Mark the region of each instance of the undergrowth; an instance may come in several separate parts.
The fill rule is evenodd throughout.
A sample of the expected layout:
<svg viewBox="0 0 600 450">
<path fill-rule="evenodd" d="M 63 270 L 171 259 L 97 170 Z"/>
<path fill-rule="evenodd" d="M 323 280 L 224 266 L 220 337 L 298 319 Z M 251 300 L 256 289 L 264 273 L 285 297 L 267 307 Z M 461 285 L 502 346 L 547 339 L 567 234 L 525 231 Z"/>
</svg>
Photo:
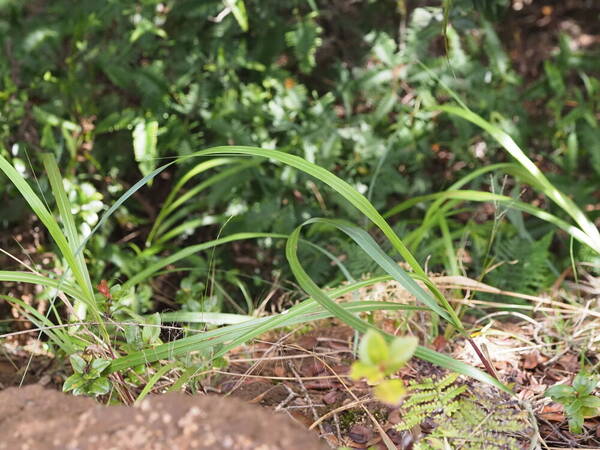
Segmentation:
<svg viewBox="0 0 600 450">
<path fill-rule="evenodd" d="M 194 383 L 196 375 L 220 361 L 230 350 L 266 332 L 334 316 L 362 334 L 378 327 L 360 315 L 374 310 L 430 312 L 432 333 L 416 348 L 415 356 L 509 392 L 471 338 L 464 314 L 428 277 L 432 269 L 475 278 L 520 293 L 536 293 L 572 264 L 573 254 L 592 262 L 600 253 L 594 193 L 600 171 L 593 147 L 597 133 L 598 80 L 587 74 L 598 62 L 573 49 L 569 37 L 561 36 L 556 55 L 543 64 L 544 76 L 530 85 L 513 67 L 493 19 L 499 8 L 473 14 L 461 1 L 452 8 L 423 7 L 397 11 L 405 31 L 397 38 L 397 21 L 385 2 L 370 2 L 361 10 L 351 1 L 348 14 L 337 14 L 334 4 L 295 1 L 283 8 L 278 0 L 237 2 L 224 10 L 221 1 L 130 4 L 126 2 L 54 2 L 44 15 L 17 1 L 1 5 L 2 44 L 7 57 L 1 60 L 0 192 L 3 200 L 2 225 L 6 231 L 34 213 L 52 260 L 51 268 L 20 261 L 20 270 L 0 270 L 0 282 L 39 285 L 50 306 L 43 311 L 13 295 L 1 295 L 44 333 L 48 350 L 70 357 L 75 374 L 64 387 L 82 394 L 116 396 L 124 403 L 140 402 L 169 370 L 178 373 L 172 390 Z M 341 296 L 384 279 L 397 281 L 416 300 L 414 305 L 372 301 L 335 302 Z M 465 337 L 481 358 L 485 372 L 429 347 L 436 335 Z M 439 432 L 463 433 L 459 391 L 442 388 L 420 393 L 437 397 L 447 423 Z M 266 315 L 264 304 L 283 288 L 292 290 L 302 301 L 284 303 Z M 522 103 L 543 100 L 547 122 L 531 116 Z M 161 331 L 172 325 L 182 325 L 174 336 Z M 431 51 L 442 36 L 444 51 Z"/>
</svg>

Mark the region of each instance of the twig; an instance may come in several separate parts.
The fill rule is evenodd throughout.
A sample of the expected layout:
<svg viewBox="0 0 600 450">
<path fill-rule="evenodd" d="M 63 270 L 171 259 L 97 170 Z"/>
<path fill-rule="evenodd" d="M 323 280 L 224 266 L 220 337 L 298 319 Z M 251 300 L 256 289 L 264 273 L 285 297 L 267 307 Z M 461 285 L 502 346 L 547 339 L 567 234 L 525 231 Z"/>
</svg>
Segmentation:
<svg viewBox="0 0 600 450">
<path fill-rule="evenodd" d="M 276 408 L 275 407 L 275 411 L 281 411 L 291 400 L 297 396 L 297 394 L 288 386 L 284 383 L 283 385 L 286 389 L 288 392 L 288 397 L 278 404 Z"/>
<path fill-rule="evenodd" d="M 292 363 L 288 361 L 288 366 L 289 368 L 295 376 L 296 380 L 300 386 L 300 387 L 304 393 L 305 400 L 309 404 L 315 420 L 319 420 L 319 416 L 313 404 L 308 391 L 303 382 L 302 379 L 297 372 Z M 319 424 L 319 430 L 321 434 L 326 434 L 320 422 Z"/>
</svg>

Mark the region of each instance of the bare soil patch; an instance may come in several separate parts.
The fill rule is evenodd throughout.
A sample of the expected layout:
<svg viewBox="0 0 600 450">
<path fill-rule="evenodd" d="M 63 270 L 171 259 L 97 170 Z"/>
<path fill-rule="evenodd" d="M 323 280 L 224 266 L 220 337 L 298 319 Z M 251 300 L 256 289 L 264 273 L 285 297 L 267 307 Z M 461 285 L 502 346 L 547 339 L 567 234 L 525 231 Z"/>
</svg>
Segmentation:
<svg viewBox="0 0 600 450">
<path fill-rule="evenodd" d="M 326 448 L 315 435 L 305 430 L 287 418 L 238 399 L 213 396 L 190 396 L 179 393 L 171 393 L 146 399 L 136 408 L 121 406 L 101 406 L 92 399 L 70 396 L 35 384 L 21 389 L 10 388 L 0 392 L 0 428 L 3 436 L 0 442 L 0 449 L 95 449 L 100 448 L 123 449 L 259 449 L 268 450 L 299 449 L 314 450 Z"/>
</svg>

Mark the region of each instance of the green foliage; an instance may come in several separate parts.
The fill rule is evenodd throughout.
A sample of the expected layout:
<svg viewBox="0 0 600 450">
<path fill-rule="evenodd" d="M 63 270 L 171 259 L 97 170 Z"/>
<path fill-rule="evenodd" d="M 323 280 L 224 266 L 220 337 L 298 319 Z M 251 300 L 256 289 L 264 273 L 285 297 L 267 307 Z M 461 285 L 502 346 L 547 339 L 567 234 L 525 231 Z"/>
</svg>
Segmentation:
<svg viewBox="0 0 600 450">
<path fill-rule="evenodd" d="M 574 55 L 564 37 L 558 55 L 545 65 L 544 75 L 531 91 L 515 73 L 496 30 L 472 8 L 491 18 L 505 6 L 502 0 L 488 2 L 454 1 L 450 6 L 447 55 L 431 52 L 431 43 L 441 35 L 445 20 L 440 8 L 418 8 L 408 11 L 407 32 L 396 42 L 396 24 L 390 6 L 378 1 L 338 11 L 336 5 L 316 2 L 226 1 L 207 2 L 145 3 L 134 7 L 128 2 L 55 2 L 41 15 L 14 1 L 2 6 L 3 49 L 11 54 L 0 63 L 1 94 L 7 101 L 2 113 L 0 140 L 17 168 L 29 178 L 28 159 L 39 173 L 37 150 L 53 151 L 63 165 L 68 186 L 91 183 L 97 193 L 94 211 L 87 211 L 90 195 L 70 194 L 72 206 L 87 217 L 75 219 L 87 228 L 102 207 L 137 179 L 136 173 L 148 174 L 157 164 L 157 157 L 185 155 L 200 147 L 231 143 L 283 149 L 329 169 L 367 195 L 378 210 L 392 205 L 396 200 L 443 189 L 451 177 L 459 177 L 481 164 L 494 162 L 497 146 L 486 143 L 475 128 L 451 118 L 433 119 L 434 113 L 426 109 L 448 97 L 414 61 L 424 61 L 437 77 L 459 93 L 474 110 L 511 133 L 522 144 L 537 136 L 552 136 L 552 161 L 583 180 L 571 184 L 555 177 L 568 192 L 576 187 L 583 203 L 593 196 L 594 174 L 579 169 L 590 167 L 597 128 L 595 116 L 597 80 L 587 75 L 582 87 L 567 82 L 574 72 L 584 73 L 594 59 Z M 330 217 L 358 218 L 331 190 L 314 187 L 306 177 L 283 167 L 244 167 L 234 168 L 214 166 L 198 174 L 178 191 L 191 195 L 155 220 L 150 211 L 137 203 L 117 215 L 118 221 L 102 228 L 86 257 L 97 260 L 91 271 L 92 280 L 127 278 L 171 248 L 202 237 L 227 223 L 230 232 L 254 230 L 287 234 L 304 218 L 324 214 Z M 342 277 L 321 252 L 303 254 L 317 283 L 334 283 Z M 348 258 L 353 277 L 377 268 L 356 256 L 355 246 L 344 237 L 336 246 L 336 255 Z M 1 219 L 8 228 L 27 213 L 10 185 L 0 185 L 10 206 Z M 413 249 L 419 260 L 448 268 L 443 247 L 431 248 L 421 240 Z M 548 104 L 553 121 L 531 121 L 520 100 Z M 224 269 L 215 273 L 226 289 L 232 287 L 224 275 L 237 256 L 217 249 L 215 259 Z M 398 219 L 397 228 L 409 234 L 421 218 L 420 205 Z M 111 243 L 107 236 L 126 236 L 143 228 L 149 222 L 153 231 L 123 247 Z M 464 223 L 448 220 L 449 232 L 454 245 L 460 237 Z M 193 167 L 183 162 L 168 178 L 182 180 Z M 262 240 L 255 244 L 266 260 L 274 249 Z M 573 113 L 565 115 L 562 105 L 571 98 L 579 99 Z M 452 158 L 445 164 L 432 149 L 442 146 Z M 255 280 L 244 288 L 252 295 L 265 289 Z M 233 302 L 246 303 L 244 291 L 235 286 Z M 286 266 L 278 268 L 284 280 L 291 275 Z M 330 240 L 326 233 L 317 236 L 319 245 Z M 431 237 L 440 237 L 439 229 L 428 229 Z M 486 154 L 474 157 L 474 144 Z M 467 268 L 477 275 L 481 268 Z M 528 227 L 536 220 L 526 217 Z"/>
<path fill-rule="evenodd" d="M 320 36 L 322 29 L 315 20 L 319 16 L 316 11 L 309 14 L 298 22 L 294 30 L 287 32 L 285 36 L 287 44 L 293 48 L 300 70 L 306 74 L 311 72 L 314 68 L 316 64 L 315 58 L 317 49 L 322 43 Z"/>
<path fill-rule="evenodd" d="M 100 295 L 94 294 L 87 265 L 82 256 L 85 245 L 116 209 L 147 182 L 174 163 L 161 166 L 134 185 L 113 205 L 84 240 L 80 240 L 68 199 L 64 192 L 59 170 L 52 155 L 46 153 L 42 157 L 63 224 L 62 228 L 24 178 L 0 154 L 0 169 L 7 174 L 56 241 L 69 268 L 57 282 L 51 273 L 45 275 L 14 271 L 0 271 L 0 280 L 33 283 L 54 287 L 57 291 L 52 304 L 60 292 L 75 299 L 75 308 L 70 308 L 74 320 L 84 320 L 89 316 L 94 320 L 79 332 L 77 326 L 72 334 L 63 330 L 47 332 L 50 339 L 69 356 L 81 349 L 97 354 L 96 341 L 101 342 L 114 354 L 114 347 L 128 354 L 110 363 L 108 370 L 114 372 L 136 368 L 142 363 L 151 364 L 165 357 L 174 358 L 192 352 L 206 359 L 205 350 L 212 351 L 211 359 L 215 360 L 236 346 L 264 332 L 283 326 L 298 318 L 296 313 L 278 314 L 266 319 L 264 324 L 242 320 L 244 326 L 249 325 L 249 329 L 214 330 L 223 340 L 216 339 L 208 332 L 176 340 L 177 344 L 160 342 L 158 329 L 162 321 L 158 314 L 144 318 L 130 308 L 119 306 L 116 312 L 120 309 L 143 328 L 141 335 L 129 328 L 125 335 L 126 342 L 110 337 L 118 329 L 112 320 L 105 321 L 107 306 L 114 300 L 112 294 L 126 297 L 136 285 L 170 264 L 199 251 L 210 249 L 228 242 L 261 237 L 277 238 L 286 237 L 286 257 L 300 285 L 323 309 L 360 332 L 365 332 L 373 327 L 353 314 L 346 305 L 340 306 L 321 290 L 307 274 L 298 258 L 299 234 L 304 225 L 320 223 L 335 227 L 349 236 L 379 265 L 418 299 L 461 331 L 462 324 L 447 301 L 400 239 L 367 199 L 342 180 L 326 170 L 301 158 L 278 151 L 239 146 L 214 148 L 193 153 L 193 157 L 218 155 L 268 157 L 311 175 L 337 191 L 348 203 L 361 211 L 386 235 L 393 246 L 408 262 L 419 277 L 427 283 L 429 294 L 376 245 L 367 232 L 347 222 L 322 219 L 312 219 L 297 227 L 289 236 L 261 233 L 239 233 L 183 249 L 156 262 L 130 278 L 126 283 L 111 290 L 104 279 L 97 287 Z M 470 366 L 423 347 L 415 347 L 417 342 L 397 341 L 386 354 L 390 356 L 386 370 L 396 367 L 413 354 L 421 358 L 495 385 L 502 389 L 507 389 L 495 379 Z M 84 371 L 68 383 L 67 388 L 88 389 L 92 392 L 103 392 L 107 385 L 94 370 L 90 374 L 79 360 L 75 360 L 78 368 Z M 22 301 L 5 295 L 4 298 L 23 307 L 31 321 L 40 327 L 55 328 L 50 320 Z M 372 363 L 382 363 L 376 338 L 375 345 L 366 346 L 365 353 Z M 399 388 L 390 383 L 381 395 L 389 395 Z M 317 320 L 318 316 L 310 316 L 299 321 Z M 198 322 L 211 323 L 208 319 L 200 318 Z M 70 283 L 68 277 L 71 273 L 75 279 Z M 393 337 L 386 334 L 388 341 Z"/>
<path fill-rule="evenodd" d="M 107 394 L 111 386 L 109 380 L 103 373 L 110 364 L 110 360 L 102 359 L 94 359 L 87 361 L 77 354 L 72 354 L 69 357 L 74 373 L 64 381 L 63 388 L 63 392 L 73 391 L 73 395 L 84 395 L 97 396 Z"/>
<path fill-rule="evenodd" d="M 133 132 L 133 147 L 135 159 L 138 163 L 140 172 L 145 176 L 152 172 L 156 167 L 156 157 L 158 156 L 157 143 L 158 123 L 155 119 L 149 122 L 141 121 L 135 125 Z"/>
<path fill-rule="evenodd" d="M 147 1 L 137 6 L 121 0 L 108 3 L 59 1 L 33 9 L 21 2 L 3 3 L 0 27 L 4 58 L 0 58 L 0 96 L 3 100 L 0 141 L 11 161 L 29 179 L 31 169 L 39 173 L 39 149 L 55 153 L 71 186 L 90 182 L 105 203 L 158 165 L 155 158 L 190 154 L 194 149 L 228 143 L 274 148 L 305 157 L 340 176 L 368 196 L 378 210 L 384 209 L 403 199 L 439 190 L 479 166 L 503 159 L 496 144 L 488 142 L 476 127 L 450 117 L 437 117 L 429 108 L 446 100 L 448 93 L 415 62 L 422 60 L 441 81 L 456 91 L 474 111 L 510 133 L 524 149 L 533 148 L 566 173 L 550 173 L 551 181 L 582 204 L 593 201 L 593 189 L 600 176 L 596 157 L 598 80 L 588 74 L 597 68 L 597 58 L 572 50 L 567 36 L 561 36 L 559 52 L 545 63 L 540 78 L 531 85 L 516 73 L 495 25 L 506 11 L 506 0 L 446 2 L 448 54 L 433 50 L 445 26 L 443 9 L 433 7 L 408 9 L 406 32 L 397 39 L 396 9 L 383 2 L 362 2 L 343 6 L 324 2 L 224 1 L 159 3 Z M 151 264 L 166 246 L 180 246 L 188 239 L 198 239 L 226 223 L 231 232 L 253 230 L 288 234 L 300 220 L 317 215 L 357 219 L 357 213 L 348 209 L 331 190 L 314 187 L 306 177 L 281 166 L 247 168 L 214 180 L 178 209 L 179 217 L 160 224 L 159 242 L 142 236 L 125 246 L 97 242 L 102 251 L 86 255 L 98 260 L 92 271 L 93 280 L 129 277 L 139 263 Z M 137 232 L 149 222 L 158 233 L 150 209 L 135 204 L 120 213 L 119 222 L 103 228 L 95 240 Z M 340 274 L 320 252 L 303 254 L 319 284 L 340 281 Z M 8 229 L 28 213 L 10 184 L 0 184 L 8 210 L 0 219 Z M 420 241 L 413 249 L 420 261 L 430 258 L 434 271 L 445 265 L 445 249 Z M 374 268 L 353 257 L 354 245 L 342 238 L 336 251 L 350 260 L 354 277 Z M 396 219 L 398 228 L 409 234 L 421 219 L 422 204 Z M 222 171 L 216 165 L 184 186 L 186 193 Z M 459 241 L 465 223 L 449 219 L 448 228 L 454 246 Z M 233 263 L 234 255 L 216 249 L 217 261 L 228 269 Z M 540 120 L 522 106 L 533 101 L 550 120 Z M 168 175 L 170 180 L 180 179 L 191 167 L 185 162 Z M 88 202 L 86 195 L 74 195 L 71 206 L 82 211 Z M 557 253 L 558 269 L 566 265 L 567 253 L 563 244 Z M 265 287 L 255 281 L 246 287 L 253 294 Z M 256 246 L 269 257 L 269 246 L 260 240 Z M 527 228 L 539 226 L 536 219 L 525 217 Z M 431 238 L 441 237 L 439 229 L 428 229 Z M 285 266 L 279 268 L 284 279 L 291 275 Z M 236 301 L 245 302 L 239 289 L 233 296 Z M 139 251 L 146 242 L 154 246 L 150 251 Z M 474 180 L 475 187 L 485 187 L 485 181 Z M 470 273 L 479 275 L 481 267 L 472 267 Z M 319 245 L 330 237 L 320 235 Z M 583 82 L 570 82 L 577 75 Z"/>
<path fill-rule="evenodd" d="M 529 428 L 526 414 L 517 407 L 514 401 L 507 400 L 499 401 L 503 396 L 498 393 L 490 395 L 480 390 L 473 391 L 469 386 L 458 382 L 458 375 L 451 373 L 441 378 L 428 378 L 413 381 L 408 387 L 405 399 L 401 406 L 402 412 L 402 421 L 395 426 L 399 430 L 410 430 L 422 424 L 422 429 L 431 429 L 431 423 L 434 428 L 425 434 L 415 444 L 416 449 L 440 449 L 460 447 L 470 449 L 496 449 L 506 448 L 515 450 L 521 448 L 517 435 L 522 434 Z"/>
<path fill-rule="evenodd" d="M 526 414 L 519 410 L 509 401 L 499 402 L 497 398 L 482 398 L 478 396 L 472 395 L 459 401 L 457 410 L 448 418 L 441 418 L 439 423 L 433 432 L 415 445 L 415 449 L 446 449 L 446 443 L 466 449 L 503 449 L 518 450 L 522 448 L 523 441 L 527 442 L 531 438 L 525 434 L 529 427 Z M 520 433 L 522 440 L 516 439 Z"/>
<path fill-rule="evenodd" d="M 550 286 L 555 276 L 549 264 L 551 257 L 549 249 L 553 233 L 548 233 L 540 239 L 536 240 L 519 236 L 507 237 L 502 236 L 497 239 L 494 248 L 494 257 L 491 264 L 498 264 L 498 267 L 490 271 L 486 277 L 486 282 L 498 288 L 510 291 L 528 294 L 535 294 Z"/>
<path fill-rule="evenodd" d="M 553 400 L 564 405 L 565 410 L 569 423 L 569 429 L 574 433 L 582 433 L 584 420 L 586 418 L 600 416 L 600 398 L 594 395 L 593 392 L 599 385 L 597 378 L 579 372 L 573 381 L 572 386 L 562 384 L 552 386 L 546 390 L 545 395 L 549 397 Z"/>
</svg>

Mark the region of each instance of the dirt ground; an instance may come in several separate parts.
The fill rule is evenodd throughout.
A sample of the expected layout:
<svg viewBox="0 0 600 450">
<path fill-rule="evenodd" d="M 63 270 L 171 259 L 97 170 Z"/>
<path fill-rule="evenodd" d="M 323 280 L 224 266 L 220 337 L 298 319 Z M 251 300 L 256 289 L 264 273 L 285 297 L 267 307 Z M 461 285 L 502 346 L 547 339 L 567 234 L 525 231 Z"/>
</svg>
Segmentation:
<svg viewBox="0 0 600 450">
<path fill-rule="evenodd" d="M 190 396 L 178 393 L 172 393 L 146 399 L 136 408 L 121 406 L 101 406 L 90 398 L 73 397 L 35 384 L 22 388 L 9 388 L 0 392 L 0 427 L 2 434 L 0 450 L 29 449 L 197 449 L 284 450 L 291 449 L 314 450 L 326 448 L 315 435 L 303 429 L 281 414 L 276 414 L 258 406 L 251 405 L 239 399 L 214 396 Z"/>
</svg>

